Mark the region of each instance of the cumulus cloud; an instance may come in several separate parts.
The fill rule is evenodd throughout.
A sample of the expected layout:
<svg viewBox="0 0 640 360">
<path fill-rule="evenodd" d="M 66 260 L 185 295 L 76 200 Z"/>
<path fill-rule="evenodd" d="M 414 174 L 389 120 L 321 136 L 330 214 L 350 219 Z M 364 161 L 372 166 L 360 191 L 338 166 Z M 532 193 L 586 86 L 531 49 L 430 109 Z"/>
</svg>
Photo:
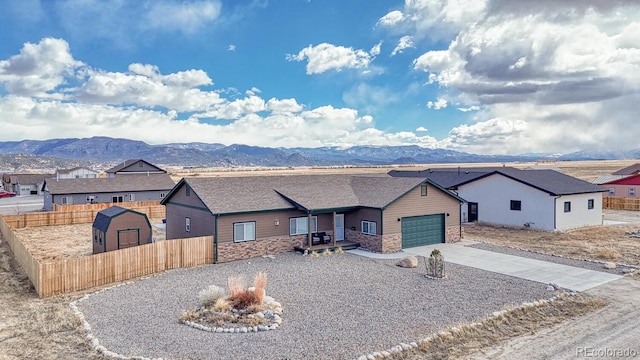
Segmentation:
<svg viewBox="0 0 640 360">
<path fill-rule="evenodd" d="M 230 51 L 235 51 L 236 49 L 236 45 L 232 44 L 229 44 L 227 50 Z"/>
<path fill-rule="evenodd" d="M 414 130 L 417 132 L 427 132 L 428 130 L 428 129 L 422 126 L 419 127 Z"/>
<path fill-rule="evenodd" d="M 428 101 L 427 103 L 427 107 L 430 109 L 438 110 L 446 108 L 448 105 L 448 103 L 446 99 L 440 98 L 435 101 Z"/>
<path fill-rule="evenodd" d="M 603 146 L 602 132 L 599 136 L 581 136 L 575 129 L 583 128 L 587 134 L 606 120 L 611 128 L 630 128 L 629 116 L 610 117 L 602 114 L 630 112 L 640 92 L 640 41 L 637 32 L 640 28 L 640 4 L 614 0 L 606 5 L 592 0 L 553 3 L 546 1 L 521 3 L 499 0 L 482 0 L 458 7 L 460 1 L 441 1 L 417 0 L 404 4 L 402 24 L 396 24 L 417 37 L 418 29 L 428 28 L 439 34 L 452 33 L 448 49 L 427 51 L 412 62 L 415 70 L 426 72 L 426 83 L 436 85 L 448 94 L 460 111 L 476 111 L 483 107 L 487 112 L 469 119 L 475 123 L 454 128 L 444 143 L 454 147 L 466 146 L 477 151 L 517 152 L 525 148 L 556 152 L 567 152 Z M 616 136 L 612 134 L 610 147 L 620 146 Z M 586 107 L 594 110 L 587 114 L 580 111 Z M 536 129 L 525 135 L 523 129 Z M 435 110 L 437 102 L 431 102 Z"/>
<path fill-rule="evenodd" d="M 402 12 L 398 10 L 394 10 L 379 19 L 376 25 L 386 26 L 390 27 L 395 25 L 401 22 L 404 18 L 404 16 Z"/>
<path fill-rule="evenodd" d="M 316 46 L 310 45 L 303 49 L 297 54 L 288 54 L 285 58 L 289 61 L 307 61 L 306 74 L 320 74 L 331 70 L 339 72 L 345 69 L 364 69 L 368 68 L 373 56 L 367 51 L 360 49 L 354 49 L 351 47 L 338 46 L 327 43 L 322 43 Z"/>
<path fill-rule="evenodd" d="M 370 55 L 374 57 L 380 54 L 381 51 L 382 41 L 381 41 L 373 47 L 372 48 L 369 52 Z"/>
<path fill-rule="evenodd" d="M 395 56 L 396 54 L 401 53 L 406 49 L 408 48 L 412 48 L 416 47 L 414 45 L 412 36 L 407 35 L 400 38 L 397 45 L 393 50 L 391 53 L 391 56 Z"/>
</svg>

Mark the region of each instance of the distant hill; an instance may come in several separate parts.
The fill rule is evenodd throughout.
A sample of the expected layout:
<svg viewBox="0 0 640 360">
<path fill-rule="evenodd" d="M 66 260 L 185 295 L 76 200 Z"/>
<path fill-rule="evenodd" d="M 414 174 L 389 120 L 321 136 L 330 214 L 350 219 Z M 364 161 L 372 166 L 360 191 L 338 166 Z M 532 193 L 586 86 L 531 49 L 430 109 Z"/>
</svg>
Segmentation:
<svg viewBox="0 0 640 360">
<path fill-rule="evenodd" d="M 627 159 L 640 157 L 640 150 L 617 153 L 580 152 L 566 155 L 543 155 L 539 154 L 519 155 L 480 155 L 441 149 L 429 149 L 416 146 L 355 146 L 347 148 L 330 147 L 308 148 L 271 148 L 236 144 L 227 146 L 220 144 L 194 143 L 174 143 L 159 145 L 150 145 L 142 141 L 105 137 L 93 137 L 91 138 L 77 138 L 42 140 L 31 140 L 0 142 L 0 154 L 20 154 L 71 160 L 78 164 L 97 163 L 115 163 L 125 159 L 142 158 L 153 163 L 174 166 L 232 167 L 237 166 L 315 166 L 346 165 L 381 165 L 423 163 L 455 163 L 533 161 L 546 159 L 561 160 L 582 160 Z"/>
</svg>

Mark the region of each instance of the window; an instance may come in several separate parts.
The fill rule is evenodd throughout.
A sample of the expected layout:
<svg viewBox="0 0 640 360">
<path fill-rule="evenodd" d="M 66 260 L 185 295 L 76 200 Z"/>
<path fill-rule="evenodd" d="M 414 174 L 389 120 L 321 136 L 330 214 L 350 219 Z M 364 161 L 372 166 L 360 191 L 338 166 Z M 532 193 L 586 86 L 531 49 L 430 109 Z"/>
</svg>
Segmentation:
<svg viewBox="0 0 640 360">
<path fill-rule="evenodd" d="M 191 219 L 188 217 L 186 217 L 185 220 L 185 230 L 188 234 L 190 232 L 191 228 Z"/>
<path fill-rule="evenodd" d="M 594 199 L 588 199 L 588 209 L 594 209 Z"/>
<path fill-rule="evenodd" d="M 295 235 L 308 234 L 308 217 L 300 217 L 296 218 L 290 218 L 290 235 Z M 317 232 L 317 216 L 312 216 L 312 232 Z"/>
<path fill-rule="evenodd" d="M 63 205 L 69 205 L 73 204 L 73 197 L 71 196 L 63 196 L 61 199 L 62 206 Z"/>
<path fill-rule="evenodd" d="M 629 196 L 635 196 L 635 188 L 629 188 L 628 191 Z"/>
<path fill-rule="evenodd" d="M 517 211 L 521 211 L 521 201 L 519 200 L 511 200 L 510 203 L 510 210 Z"/>
<path fill-rule="evenodd" d="M 112 198 L 112 202 L 114 203 L 123 202 L 123 196 L 113 196 Z"/>
<path fill-rule="evenodd" d="M 160 193 L 160 198 L 164 198 L 165 197 L 165 193 Z"/>
<path fill-rule="evenodd" d="M 86 202 L 89 203 L 94 203 L 95 201 L 95 196 L 87 196 L 86 198 Z"/>
<path fill-rule="evenodd" d="M 139 167 L 143 167 L 143 163 L 141 162 L 139 162 L 138 165 Z"/>
<path fill-rule="evenodd" d="M 615 189 L 616 188 L 612 187 L 608 189 L 609 193 L 609 195 L 615 195 Z"/>
<path fill-rule="evenodd" d="M 362 221 L 361 224 L 362 233 L 370 235 L 376 235 L 376 222 L 368 221 Z"/>
<path fill-rule="evenodd" d="M 185 194 L 186 196 L 190 196 L 191 192 L 191 190 L 189 186 L 185 186 Z"/>
<path fill-rule="evenodd" d="M 129 201 L 135 201 L 135 194 L 131 193 L 130 195 L 129 193 Z"/>
<path fill-rule="evenodd" d="M 256 239 L 255 232 L 255 222 L 244 222 L 242 223 L 234 223 L 234 242 L 252 241 Z"/>
<path fill-rule="evenodd" d="M 421 196 L 427 196 L 427 186 L 426 184 L 422 184 L 421 187 Z"/>
<path fill-rule="evenodd" d="M 566 201 L 565 203 L 564 201 L 564 210 L 565 214 L 567 212 L 571 212 L 571 203 L 570 201 Z"/>
</svg>

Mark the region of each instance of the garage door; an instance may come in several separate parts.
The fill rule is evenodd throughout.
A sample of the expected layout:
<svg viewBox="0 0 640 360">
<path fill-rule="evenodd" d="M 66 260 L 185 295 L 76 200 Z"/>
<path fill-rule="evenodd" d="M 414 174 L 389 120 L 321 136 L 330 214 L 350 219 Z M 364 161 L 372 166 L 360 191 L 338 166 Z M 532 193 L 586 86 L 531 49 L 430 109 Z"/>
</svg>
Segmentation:
<svg viewBox="0 0 640 360">
<path fill-rule="evenodd" d="M 440 243 L 444 243 L 444 214 L 435 214 L 437 215 L 432 215 L 402 218 L 402 248 L 407 248 Z"/>
</svg>

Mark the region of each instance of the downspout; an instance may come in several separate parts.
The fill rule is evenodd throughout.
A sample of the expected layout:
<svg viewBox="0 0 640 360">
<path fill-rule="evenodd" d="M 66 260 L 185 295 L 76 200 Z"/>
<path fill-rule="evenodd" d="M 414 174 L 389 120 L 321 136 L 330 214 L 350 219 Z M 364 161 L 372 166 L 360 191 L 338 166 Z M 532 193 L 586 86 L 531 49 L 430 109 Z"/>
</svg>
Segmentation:
<svg viewBox="0 0 640 360">
<path fill-rule="evenodd" d="M 557 226 L 556 222 L 557 216 L 557 199 L 561 197 L 561 195 L 557 195 L 559 196 L 554 197 L 554 208 L 553 221 L 554 227 L 553 225 L 553 230 L 555 231 Z"/>
<path fill-rule="evenodd" d="M 218 230 L 218 215 L 214 215 L 214 263 L 218 263 Z"/>
<path fill-rule="evenodd" d="M 460 241 L 461 241 L 463 237 L 462 232 L 462 211 L 461 207 L 463 203 L 464 202 L 460 202 L 460 205 L 457 207 L 460 209 L 459 212 L 459 237 Z"/>
</svg>

